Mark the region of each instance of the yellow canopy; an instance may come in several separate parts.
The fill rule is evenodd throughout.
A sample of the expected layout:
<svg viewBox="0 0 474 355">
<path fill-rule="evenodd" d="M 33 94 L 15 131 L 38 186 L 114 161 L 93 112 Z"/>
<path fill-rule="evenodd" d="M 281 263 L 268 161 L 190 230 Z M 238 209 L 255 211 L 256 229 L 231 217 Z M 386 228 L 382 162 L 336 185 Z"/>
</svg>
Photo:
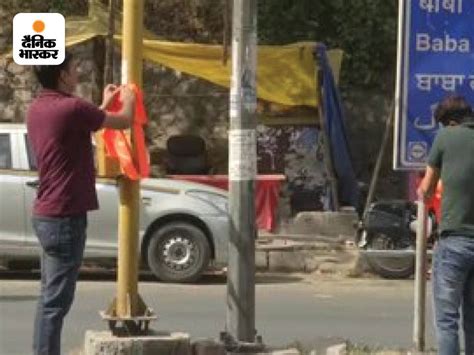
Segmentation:
<svg viewBox="0 0 474 355">
<path fill-rule="evenodd" d="M 317 106 L 316 83 L 316 65 L 313 56 L 314 43 L 297 43 L 283 46 L 258 46 L 257 71 L 257 96 L 262 99 L 284 105 L 300 105 Z M 222 46 L 184 43 L 167 42 L 155 40 L 144 40 L 144 50 L 143 54 L 145 59 L 206 80 L 227 88 L 230 87 L 231 61 L 224 65 L 222 59 Z M 342 50 L 329 51 L 330 63 L 338 70 L 342 57 Z"/>
</svg>

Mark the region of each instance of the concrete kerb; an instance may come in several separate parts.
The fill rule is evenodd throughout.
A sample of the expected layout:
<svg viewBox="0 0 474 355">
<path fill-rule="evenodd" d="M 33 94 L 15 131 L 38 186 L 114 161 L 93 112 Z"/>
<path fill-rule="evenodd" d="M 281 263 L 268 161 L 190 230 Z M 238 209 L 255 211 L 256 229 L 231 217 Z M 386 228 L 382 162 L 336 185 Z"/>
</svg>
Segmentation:
<svg viewBox="0 0 474 355">
<path fill-rule="evenodd" d="M 84 355 L 153 355 L 157 354 L 164 355 L 192 355 L 190 339 L 189 334 L 178 332 L 155 332 L 146 336 L 122 337 L 115 336 L 109 331 L 96 331 L 88 330 L 85 336 L 84 351 Z"/>
<path fill-rule="evenodd" d="M 342 211 L 340 212 L 301 212 L 290 222 L 279 228 L 277 234 L 267 233 L 259 233 L 256 251 L 256 265 L 258 270 L 262 271 L 320 273 L 325 274 L 344 273 L 354 277 L 354 273 L 360 273 L 359 256 L 354 241 L 358 216 L 354 211 Z"/>
<path fill-rule="evenodd" d="M 343 343 L 335 345 L 334 345 L 327 348 L 326 353 L 326 355 L 346 355 L 347 353 L 347 343 Z"/>
<path fill-rule="evenodd" d="M 213 339 L 197 339 L 192 342 L 192 355 L 226 355 L 226 350 L 224 344 Z"/>
<path fill-rule="evenodd" d="M 146 336 L 120 337 L 115 336 L 109 331 L 97 331 L 87 330 L 85 337 L 85 341 L 83 351 L 78 351 L 70 353 L 76 355 L 160 355 L 230 355 L 234 353 L 228 351 L 227 353 L 223 343 L 213 339 L 198 339 L 191 341 L 189 334 L 178 332 L 154 332 L 150 335 Z M 252 353 L 255 355 L 301 355 L 300 351 L 294 347 L 289 349 L 269 350 L 266 352 Z"/>
<path fill-rule="evenodd" d="M 353 211 L 351 212 L 347 211 L 333 212 L 326 211 L 324 212 L 301 212 L 297 214 L 292 223 L 288 225 L 287 232 L 297 234 L 302 234 L 309 235 L 314 234 L 316 230 L 320 235 L 335 236 L 343 235 L 348 236 L 353 236 L 355 232 L 354 226 L 357 225 L 358 219 L 357 213 Z"/>
<path fill-rule="evenodd" d="M 230 351 L 226 351 L 224 343 L 213 339 L 199 339 L 192 341 L 192 355 L 224 355 L 243 354 Z M 259 355 L 301 355 L 301 353 L 298 349 L 289 347 L 291 348 L 285 349 L 267 349 L 263 352 L 245 352 L 246 354 Z"/>
<path fill-rule="evenodd" d="M 258 245 L 256 252 L 256 266 L 258 271 L 283 272 L 297 272 L 310 273 L 317 272 L 323 274 L 342 273 L 350 275 L 358 268 L 358 249 L 351 245 L 346 245 L 342 240 L 335 243 L 327 243 L 306 241 L 301 242 L 286 240 L 282 236 L 282 240 L 272 242 L 271 245 Z"/>
</svg>

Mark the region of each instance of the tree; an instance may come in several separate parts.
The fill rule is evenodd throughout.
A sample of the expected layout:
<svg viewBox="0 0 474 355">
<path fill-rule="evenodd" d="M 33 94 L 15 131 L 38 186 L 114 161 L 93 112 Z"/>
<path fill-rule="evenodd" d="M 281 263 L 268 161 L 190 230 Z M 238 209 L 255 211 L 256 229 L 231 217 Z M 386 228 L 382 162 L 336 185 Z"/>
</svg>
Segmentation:
<svg viewBox="0 0 474 355">
<path fill-rule="evenodd" d="M 260 43 L 279 44 L 300 41 L 319 41 L 324 43 L 330 48 L 342 48 L 345 53 L 341 81 L 341 86 L 343 90 L 352 88 L 381 89 L 385 91 L 393 91 L 393 83 L 396 61 L 397 1 L 363 0 L 277 0 L 259 0 L 258 29 Z"/>
</svg>

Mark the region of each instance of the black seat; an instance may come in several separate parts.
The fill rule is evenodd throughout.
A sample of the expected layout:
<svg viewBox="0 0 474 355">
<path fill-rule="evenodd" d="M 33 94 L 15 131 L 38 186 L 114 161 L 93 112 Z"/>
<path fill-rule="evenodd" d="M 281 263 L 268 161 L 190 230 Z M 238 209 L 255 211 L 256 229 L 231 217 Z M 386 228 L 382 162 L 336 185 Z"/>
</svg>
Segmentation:
<svg viewBox="0 0 474 355">
<path fill-rule="evenodd" d="M 189 175 L 208 174 L 210 169 L 207 159 L 206 145 L 204 139 L 199 136 L 191 135 L 177 135 L 170 137 L 167 141 L 166 169 L 168 174 L 184 175 L 189 174 Z"/>
</svg>

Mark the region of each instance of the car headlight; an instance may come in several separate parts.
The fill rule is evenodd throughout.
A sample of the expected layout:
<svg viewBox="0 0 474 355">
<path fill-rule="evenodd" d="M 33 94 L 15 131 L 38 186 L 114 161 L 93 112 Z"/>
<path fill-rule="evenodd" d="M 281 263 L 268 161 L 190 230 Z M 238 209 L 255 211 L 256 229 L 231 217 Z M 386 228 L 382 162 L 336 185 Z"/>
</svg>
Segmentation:
<svg viewBox="0 0 474 355">
<path fill-rule="evenodd" d="M 186 191 L 186 194 L 193 197 L 212 205 L 222 213 L 228 213 L 228 199 L 226 196 L 210 192 L 196 190 Z"/>
</svg>

